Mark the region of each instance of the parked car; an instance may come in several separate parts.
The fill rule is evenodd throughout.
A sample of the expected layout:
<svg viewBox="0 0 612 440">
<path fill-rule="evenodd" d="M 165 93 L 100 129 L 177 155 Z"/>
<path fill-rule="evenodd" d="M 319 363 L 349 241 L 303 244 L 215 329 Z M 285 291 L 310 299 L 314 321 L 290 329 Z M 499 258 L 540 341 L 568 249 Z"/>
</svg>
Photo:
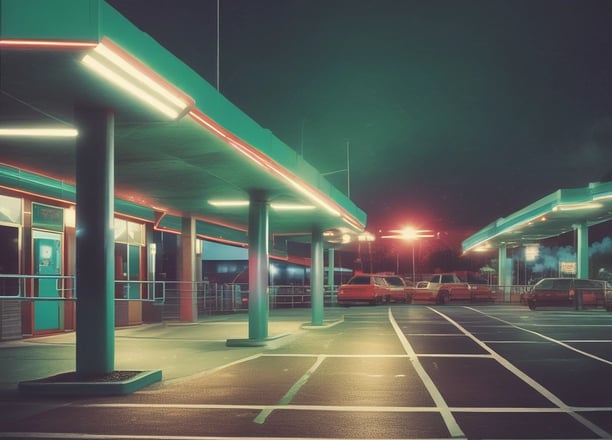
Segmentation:
<svg viewBox="0 0 612 440">
<path fill-rule="evenodd" d="M 345 305 L 351 302 L 367 302 L 371 304 L 379 304 L 385 302 L 390 302 L 393 292 L 385 278 L 385 275 L 375 274 L 359 274 L 354 276 L 346 283 L 340 286 L 338 290 L 338 304 Z"/>
<path fill-rule="evenodd" d="M 409 286 L 405 280 L 402 277 L 394 275 L 384 275 L 384 278 L 387 283 L 390 290 L 390 300 L 393 302 L 399 302 L 404 303 L 412 301 L 408 296 L 408 290 Z"/>
<path fill-rule="evenodd" d="M 525 296 L 525 301 L 532 311 L 541 306 L 563 306 L 579 308 L 583 306 L 605 306 L 608 311 L 612 310 L 612 293 L 609 288 L 609 286 L 605 281 L 576 278 L 543 278 L 533 286 L 533 287 Z"/>
<path fill-rule="evenodd" d="M 429 281 L 421 281 L 417 283 L 415 287 L 411 289 L 409 294 L 414 301 L 420 301 L 433 302 L 439 304 L 446 304 L 453 300 L 475 301 L 480 300 L 494 301 L 494 294 L 490 288 L 485 284 L 479 283 L 469 283 L 462 281 L 455 273 L 448 273 L 446 274 L 434 274 Z"/>
</svg>

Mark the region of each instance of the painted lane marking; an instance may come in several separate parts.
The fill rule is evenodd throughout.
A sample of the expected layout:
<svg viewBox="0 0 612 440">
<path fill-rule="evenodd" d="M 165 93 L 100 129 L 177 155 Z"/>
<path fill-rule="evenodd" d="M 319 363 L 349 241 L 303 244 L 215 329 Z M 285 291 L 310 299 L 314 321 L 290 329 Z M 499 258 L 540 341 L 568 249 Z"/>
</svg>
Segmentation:
<svg viewBox="0 0 612 440">
<path fill-rule="evenodd" d="M 314 373 L 319 367 L 325 359 L 325 356 L 318 356 L 315 362 L 311 367 L 287 392 L 280 400 L 277 406 L 285 406 L 289 404 L 302 387 Z M 267 408 L 261 411 L 259 415 L 254 419 L 254 423 L 263 424 L 267 418 L 273 411 L 274 409 Z"/>
<path fill-rule="evenodd" d="M 118 435 L 96 434 L 68 433 L 48 433 L 28 432 L 6 433 L 0 432 L 0 438 L 10 438 L 14 439 L 18 438 L 29 439 L 53 439 L 98 440 L 128 439 L 133 440 L 244 440 L 247 438 L 250 440 L 270 440 L 270 437 L 250 437 L 239 436 L 241 437 L 227 436 L 198 436 L 138 435 Z M 328 438 L 305 437 L 274 437 L 274 440 L 335 440 Z"/>
<path fill-rule="evenodd" d="M 245 357 L 213 368 L 209 370 L 205 370 L 195 374 L 178 378 L 166 380 L 164 381 L 164 385 L 171 385 L 178 384 L 204 376 L 209 375 L 229 367 L 254 360 L 261 357 L 261 353 L 259 353 L 254 355 Z"/>
<path fill-rule="evenodd" d="M 571 407 L 566 404 L 558 397 L 546 388 L 519 369 L 502 356 L 495 351 L 486 344 L 477 338 L 449 316 L 435 309 L 429 308 L 435 313 L 442 317 L 454 325 L 466 335 L 472 339 L 485 350 L 491 354 L 498 363 L 514 374 L 551 402 L 584 426 L 602 438 L 612 438 L 612 435 L 589 420 L 573 411 Z M 495 318 L 502 322 L 503 320 L 490 316 L 470 307 L 464 308 L 475 311 L 487 317 Z"/>
<path fill-rule="evenodd" d="M 567 343 L 612 343 L 612 340 L 608 339 L 608 340 L 569 340 L 565 339 L 560 341 Z"/>
<path fill-rule="evenodd" d="M 220 404 L 167 404 L 110 403 L 106 404 L 73 404 L 70 408 L 127 409 L 190 409 L 203 410 L 214 409 L 237 410 L 263 410 L 267 409 L 278 410 L 303 411 L 344 412 L 378 412 L 401 413 L 438 413 L 439 409 L 434 406 L 361 406 L 339 405 L 297 405 L 293 404 L 281 405 L 242 405 Z M 564 408 L 554 407 L 469 407 L 465 406 L 457 407 L 448 406 L 450 412 L 489 413 L 568 413 Z M 567 407 L 579 412 L 612 411 L 612 407 Z"/>
<path fill-rule="evenodd" d="M 451 437 L 465 437 L 465 435 L 459 426 L 443 397 L 419 361 L 418 357 L 397 323 L 392 313 L 391 308 L 388 308 L 388 315 L 390 322 L 396 333 L 398 338 L 409 358 L 419 377 L 428 391 L 442 417 Z"/>
<path fill-rule="evenodd" d="M 466 308 L 490 318 L 497 320 L 514 328 L 536 335 L 548 341 L 555 343 L 575 352 L 591 358 L 600 362 L 610 365 L 612 365 L 612 361 L 608 360 L 584 351 L 576 348 L 566 343 L 534 331 L 532 330 L 526 329 L 520 326 L 492 315 L 488 315 L 481 311 L 470 307 L 464 307 Z M 567 326 L 570 327 L 576 327 L 574 326 Z"/>
<path fill-rule="evenodd" d="M 311 357 L 316 358 L 320 356 L 324 356 L 327 358 L 406 358 L 409 356 L 405 354 L 334 354 L 312 353 L 298 354 L 290 353 L 292 354 L 272 353 L 267 353 L 260 355 L 263 357 Z"/>
<path fill-rule="evenodd" d="M 489 359 L 493 357 L 489 354 L 467 354 L 455 353 L 451 354 L 441 353 L 429 353 L 425 354 L 418 354 L 417 357 L 422 358 L 429 357 L 452 358 L 487 358 Z"/>
</svg>

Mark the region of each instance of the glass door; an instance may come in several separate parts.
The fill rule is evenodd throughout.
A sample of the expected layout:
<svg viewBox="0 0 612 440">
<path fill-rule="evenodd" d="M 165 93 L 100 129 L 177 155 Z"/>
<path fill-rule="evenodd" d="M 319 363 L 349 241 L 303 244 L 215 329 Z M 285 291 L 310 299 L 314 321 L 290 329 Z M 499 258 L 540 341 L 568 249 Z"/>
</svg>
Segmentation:
<svg viewBox="0 0 612 440">
<path fill-rule="evenodd" d="M 41 298 L 61 298 L 62 248 L 62 234 L 58 233 L 46 232 L 33 230 L 34 260 L 34 275 L 50 275 L 53 277 L 36 279 L 34 285 L 35 291 L 33 296 Z M 36 300 L 34 306 L 34 330 L 48 330 L 60 328 L 60 309 L 61 301 L 56 301 L 45 299 L 41 300 Z"/>
</svg>

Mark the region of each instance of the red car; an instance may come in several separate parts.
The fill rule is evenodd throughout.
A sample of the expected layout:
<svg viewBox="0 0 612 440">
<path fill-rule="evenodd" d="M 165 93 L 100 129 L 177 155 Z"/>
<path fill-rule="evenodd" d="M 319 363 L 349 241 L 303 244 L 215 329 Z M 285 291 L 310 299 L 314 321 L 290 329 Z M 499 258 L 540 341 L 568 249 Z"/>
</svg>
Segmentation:
<svg viewBox="0 0 612 440">
<path fill-rule="evenodd" d="M 565 306 L 577 308 L 582 308 L 582 306 L 605 306 L 608 310 L 612 310 L 612 305 L 608 303 L 609 300 L 605 297 L 610 297 L 610 292 L 606 292 L 606 283 L 600 280 L 596 280 L 572 278 L 544 278 L 534 285 L 530 292 L 525 295 L 525 300 L 530 309 L 534 311 L 537 307 L 544 306 Z"/>
<path fill-rule="evenodd" d="M 338 304 L 345 305 L 351 302 L 367 302 L 371 304 L 380 304 L 384 302 L 390 302 L 392 297 L 395 293 L 391 288 L 384 275 L 374 274 L 359 274 L 352 277 L 347 283 L 340 286 L 338 292 Z M 405 291 L 403 294 L 405 299 Z"/>
</svg>

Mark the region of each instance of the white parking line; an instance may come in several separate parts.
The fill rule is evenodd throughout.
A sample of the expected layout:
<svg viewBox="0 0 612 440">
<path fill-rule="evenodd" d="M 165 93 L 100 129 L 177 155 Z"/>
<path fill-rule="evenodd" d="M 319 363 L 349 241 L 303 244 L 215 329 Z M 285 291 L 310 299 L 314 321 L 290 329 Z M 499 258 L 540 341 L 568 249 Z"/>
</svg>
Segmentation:
<svg viewBox="0 0 612 440">
<path fill-rule="evenodd" d="M 92 408 L 145 409 L 149 408 L 158 409 L 194 409 L 201 410 L 216 409 L 239 410 L 256 410 L 260 411 L 268 409 L 275 410 L 304 411 L 347 412 L 378 412 L 401 413 L 439 413 L 439 408 L 432 406 L 374 406 L 330 405 L 297 405 L 293 404 L 261 405 L 217 404 L 155 404 L 133 403 L 85 403 L 69 405 L 73 408 Z M 555 407 L 452 407 L 447 408 L 452 412 L 487 413 L 566 413 L 567 409 Z M 612 411 L 612 407 L 568 407 L 577 412 Z"/>
<path fill-rule="evenodd" d="M 285 406 L 289 404 L 297 393 L 301 388 L 307 382 L 311 375 L 315 372 L 325 359 L 325 356 L 318 356 L 316 361 L 311 367 L 289 390 L 280 400 L 278 406 Z M 261 424 L 265 423 L 266 418 L 273 412 L 273 409 L 263 409 L 260 413 L 254 420 L 255 423 Z"/>
<path fill-rule="evenodd" d="M 429 308 L 435 313 L 442 317 L 454 325 L 467 336 L 492 355 L 494 359 L 504 367 L 533 388 L 552 403 L 583 425 L 602 438 L 612 438 L 612 435 L 579 414 L 577 414 L 574 410 L 546 388 L 519 369 L 502 356 L 476 337 L 457 322 L 447 315 L 433 308 Z M 479 313 L 485 316 L 497 319 L 502 322 L 506 322 L 505 321 L 486 314 L 470 307 L 464 307 Z"/>
<path fill-rule="evenodd" d="M 0 438 L 21 439 L 50 439 L 83 440 L 112 440 L 119 439 L 142 440 L 244 440 L 248 438 L 248 440 L 270 440 L 270 437 L 263 437 L 253 436 L 246 437 L 242 436 L 238 437 L 232 436 L 189 436 L 155 435 L 132 435 L 89 434 L 77 433 L 49 433 L 27 432 L 5 433 L 0 432 Z M 324 437 L 325 438 L 308 437 L 274 437 L 274 440 L 333 440 L 335 439 Z"/>
<path fill-rule="evenodd" d="M 404 349 L 408 355 L 419 377 L 428 391 L 441 415 L 449 432 L 452 437 L 465 437 L 465 435 L 459 426 L 443 397 L 419 361 L 417 355 L 400 328 L 395 319 L 389 307 L 388 312 L 389 319 Z"/>
<path fill-rule="evenodd" d="M 486 314 L 480 310 L 469 307 L 464 307 L 473 311 L 481 314 L 484 316 L 497 320 L 514 328 L 536 335 L 548 341 L 555 343 L 575 352 L 612 366 L 612 361 L 611 361 L 581 350 L 574 347 L 564 342 L 555 339 L 532 330 L 526 329 L 518 325 L 514 324 L 510 322 L 494 316 Z M 570 327 L 576 327 L 571 325 Z"/>
</svg>

